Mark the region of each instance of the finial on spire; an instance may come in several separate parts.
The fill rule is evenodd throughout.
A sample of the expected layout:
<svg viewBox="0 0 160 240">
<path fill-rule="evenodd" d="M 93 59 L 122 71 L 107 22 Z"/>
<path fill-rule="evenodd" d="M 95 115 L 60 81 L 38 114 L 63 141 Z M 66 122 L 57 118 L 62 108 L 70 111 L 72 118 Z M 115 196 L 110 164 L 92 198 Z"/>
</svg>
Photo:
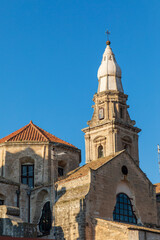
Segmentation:
<svg viewBox="0 0 160 240">
<path fill-rule="evenodd" d="M 111 42 L 109 40 L 110 31 L 107 29 L 108 30 L 104 33 L 107 34 L 107 39 L 106 44 L 109 45 L 110 45 Z"/>
<path fill-rule="evenodd" d="M 33 123 L 32 120 L 30 120 L 30 124 Z"/>
</svg>

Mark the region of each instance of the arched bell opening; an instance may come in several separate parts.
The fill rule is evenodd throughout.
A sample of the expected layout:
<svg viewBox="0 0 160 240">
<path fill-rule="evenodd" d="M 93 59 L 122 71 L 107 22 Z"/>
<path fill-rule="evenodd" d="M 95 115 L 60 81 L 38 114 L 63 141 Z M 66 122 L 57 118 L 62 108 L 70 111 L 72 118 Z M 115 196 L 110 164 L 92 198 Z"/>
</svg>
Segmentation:
<svg viewBox="0 0 160 240">
<path fill-rule="evenodd" d="M 98 158 L 102 158 L 104 155 L 103 146 L 101 144 L 98 148 Z"/>
</svg>

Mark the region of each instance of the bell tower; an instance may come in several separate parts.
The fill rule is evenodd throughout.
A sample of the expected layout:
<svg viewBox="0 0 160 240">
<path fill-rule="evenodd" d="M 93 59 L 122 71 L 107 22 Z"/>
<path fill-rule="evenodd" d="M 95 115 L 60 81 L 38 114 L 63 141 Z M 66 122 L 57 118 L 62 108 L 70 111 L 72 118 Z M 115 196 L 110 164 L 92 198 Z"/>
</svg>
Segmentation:
<svg viewBox="0 0 160 240">
<path fill-rule="evenodd" d="M 128 95 L 124 93 L 122 84 L 121 79 L 121 70 L 119 66 L 116 61 L 115 57 L 110 46 L 110 41 L 105 42 L 107 45 L 105 49 L 100 67 L 99 67 L 97 76 L 98 78 L 98 92 L 94 95 L 93 100 L 95 104 L 93 107 L 94 109 L 93 115 L 91 120 L 87 122 L 88 126 L 82 130 L 85 134 L 85 140 L 86 162 L 87 163 L 98 158 L 105 157 L 109 155 L 114 154 L 120 150 L 127 149 L 128 153 L 130 154 L 137 164 L 139 164 L 138 143 L 138 134 L 141 130 L 135 126 L 135 121 L 130 119 L 127 102 Z"/>
</svg>

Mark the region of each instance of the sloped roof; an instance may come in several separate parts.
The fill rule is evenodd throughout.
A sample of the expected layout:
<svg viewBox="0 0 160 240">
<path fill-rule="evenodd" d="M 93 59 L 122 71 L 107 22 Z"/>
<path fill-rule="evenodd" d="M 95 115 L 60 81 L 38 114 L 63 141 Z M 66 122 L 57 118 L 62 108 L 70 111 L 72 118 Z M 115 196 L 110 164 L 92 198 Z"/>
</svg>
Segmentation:
<svg viewBox="0 0 160 240">
<path fill-rule="evenodd" d="M 143 231 L 156 233 L 160 234 L 160 230 L 158 228 L 154 228 L 150 227 L 142 226 L 132 224 L 120 222 L 115 221 L 111 221 L 103 218 L 95 218 L 95 219 L 103 224 L 109 224 L 113 226 L 116 226 L 117 228 L 122 226 L 123 227 L 127 228 L 128 230 L 132 230 Z"/>
<path fill-rule="evenodd" d="M 77 168 L 74 170 L 70 172 L 64 177 L 61 178 L 58 182 L 58 184 L 61 183 L 67 182 L 78 178 L 87 175 L 90 169 L 95 170 L 96 170 L 114 158 L 119 155 L 126 150 L 121 150 L 123 151 L 120 151 L 114 154 L 115 155 L 110 155 L 106 157 L 100 158 L 96 160 L 91 161 L 91 162 L 86 164 L 81 167 Z"/>
<path fill-rule="evenodd" d="M 28 141 L 43 142 L 53 142 L 60 143 L 76 148 L 75 146 L 57 137 L 42 129 L 37 126 L 31 121 L 30 122 L 30 123 L 18 130 L 1 139 L 0 138 L 0 143 L 9 142 L 18 142 L 23 141 L 30 142 Z"/>
</svg>

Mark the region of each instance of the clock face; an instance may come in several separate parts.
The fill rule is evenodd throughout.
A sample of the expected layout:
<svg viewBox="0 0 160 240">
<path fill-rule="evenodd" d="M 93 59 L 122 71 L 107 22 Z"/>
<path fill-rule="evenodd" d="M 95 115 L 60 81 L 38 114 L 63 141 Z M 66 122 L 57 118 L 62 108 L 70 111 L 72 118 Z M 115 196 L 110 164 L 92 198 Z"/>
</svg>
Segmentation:
<svg viewBox="0 0 160 240">
<path fill-rule="evenodd" d="M 102 119 L 104 119 L 104 110 L 105 109 L 101 108 L 99 110 L 99 117 L 100 121 Z"/>
</svg>

